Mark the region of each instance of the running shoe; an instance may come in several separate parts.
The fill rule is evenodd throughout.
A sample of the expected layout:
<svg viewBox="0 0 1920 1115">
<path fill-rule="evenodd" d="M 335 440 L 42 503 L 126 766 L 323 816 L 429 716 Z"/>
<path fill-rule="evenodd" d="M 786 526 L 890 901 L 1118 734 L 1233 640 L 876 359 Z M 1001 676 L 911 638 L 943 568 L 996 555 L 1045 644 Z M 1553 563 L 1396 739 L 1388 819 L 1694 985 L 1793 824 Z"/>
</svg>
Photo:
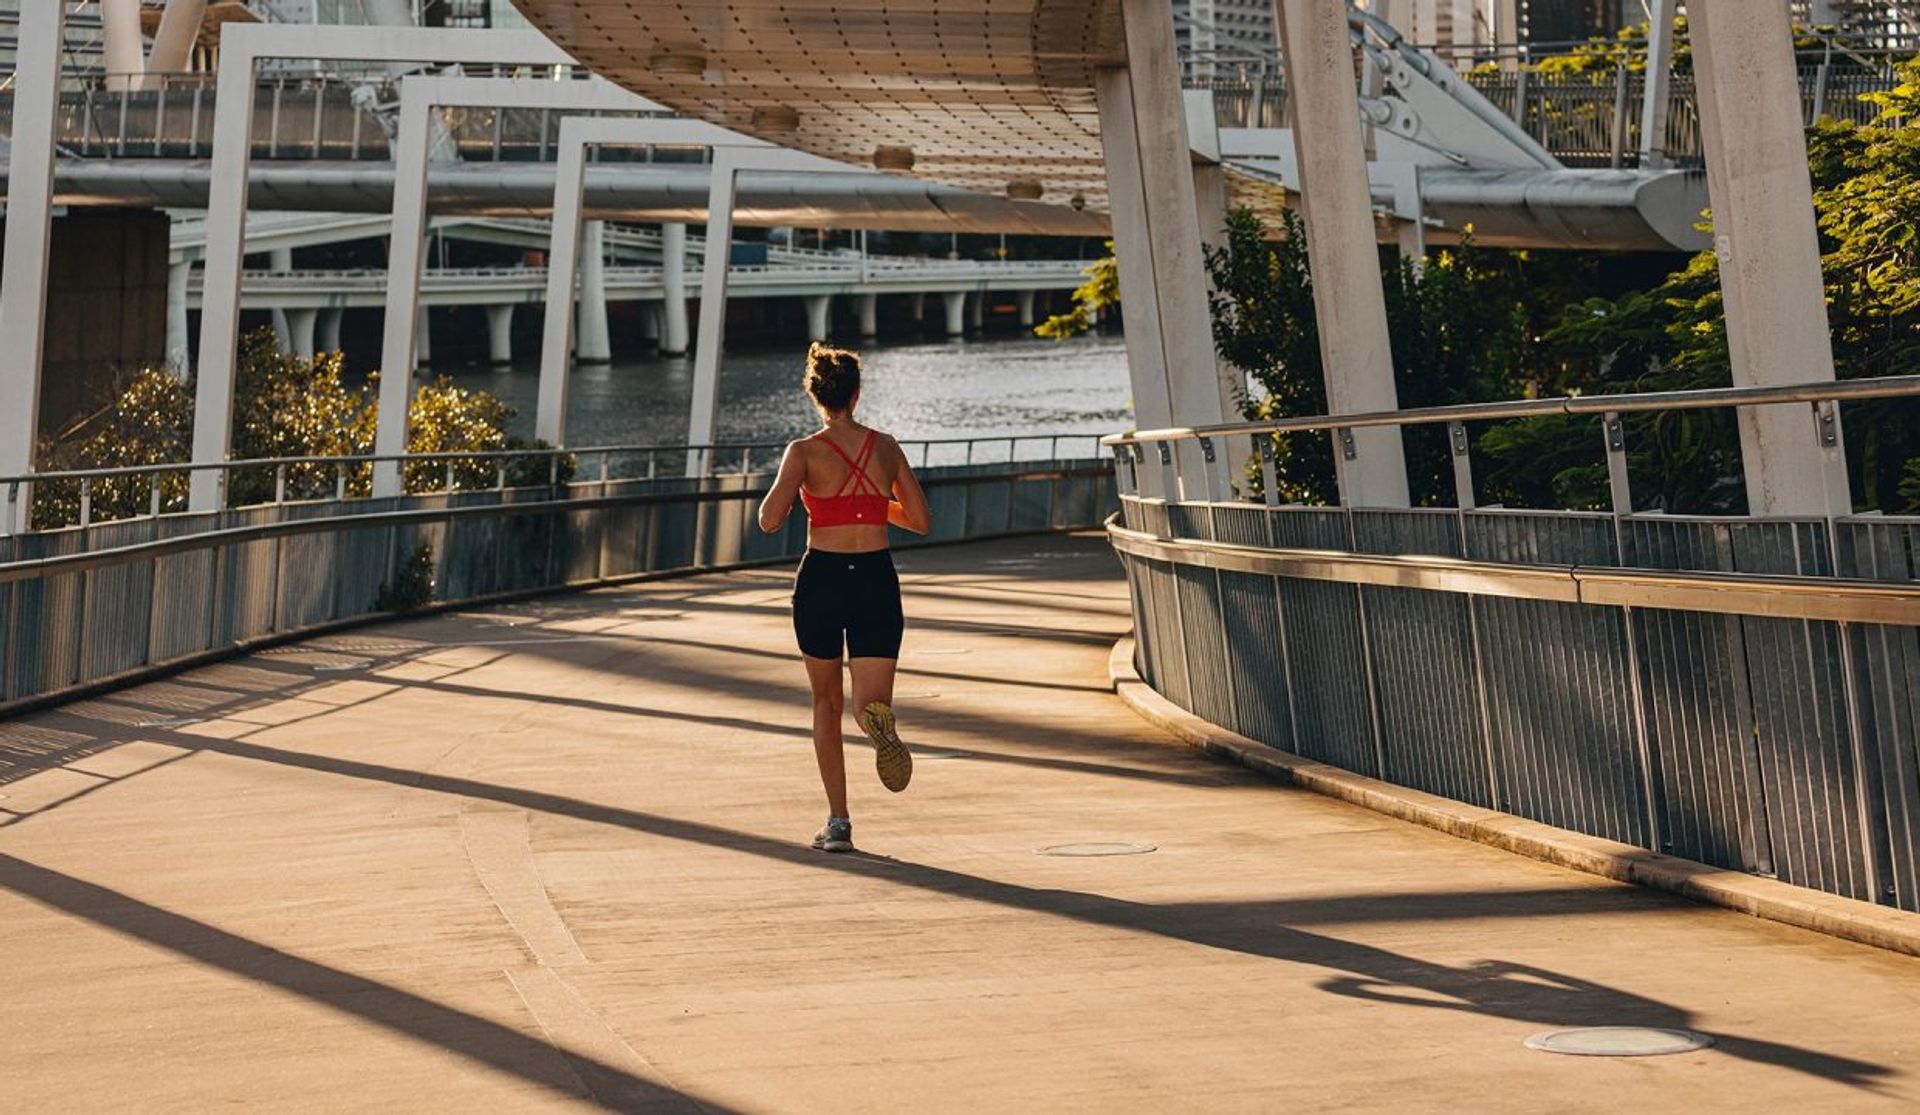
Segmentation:
<svg viewBox="0 0 1920 1115">
<path fill-rule="evenodd" d="M 877 773 L 883 785 L 889 790 L 896 793 L 904 790 L 912 778 L 912 756 L 897 735 L 893 710 L 886 702 L 872 701 L 856 713 L 856 720 L 862 730 L 875 745 Z"/>
<path fill-rule="evenodd" d="M 853 851 L 850 820 L 831 819 L 813 838 L 812 847 L 817 850 L 830 853 L 844 853 Z"/>
</svg>

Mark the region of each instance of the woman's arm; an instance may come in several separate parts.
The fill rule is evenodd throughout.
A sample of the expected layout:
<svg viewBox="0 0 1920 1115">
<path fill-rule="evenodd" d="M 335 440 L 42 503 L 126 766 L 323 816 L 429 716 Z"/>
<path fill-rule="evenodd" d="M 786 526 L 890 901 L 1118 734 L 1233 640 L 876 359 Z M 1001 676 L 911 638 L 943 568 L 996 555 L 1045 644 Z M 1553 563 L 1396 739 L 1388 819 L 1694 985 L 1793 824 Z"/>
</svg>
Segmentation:
<svg viewBox="0 0 1920 1115">
<path fill-rule="evenodd" d="M 890 437 L 887 445 L 896 459 L 888 517 L 890 524 L 918 534 L 926 534 L 930 528 L 930 513 L 924 493 L 908 462 L 905 453 Z"/>
<path fill-rule="evenodd" d="M 790 443 L 785 452 L 774 483 L 759 507 L 758 521 L 761 531 L 770 534 L 780 530 L 786 521 L 798 496 L 805 473 L 805 464 L 797 443 Z"/>
</svg>

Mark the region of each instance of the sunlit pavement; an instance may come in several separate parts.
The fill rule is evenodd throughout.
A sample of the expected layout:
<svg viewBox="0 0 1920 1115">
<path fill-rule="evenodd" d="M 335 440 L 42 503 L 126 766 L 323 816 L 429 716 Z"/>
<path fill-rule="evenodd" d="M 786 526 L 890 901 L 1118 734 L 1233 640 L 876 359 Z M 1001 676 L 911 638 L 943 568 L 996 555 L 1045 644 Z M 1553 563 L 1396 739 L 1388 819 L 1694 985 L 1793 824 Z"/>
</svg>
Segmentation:
<svg viewBox="0 0 1920 1115">
<path fill-rule="evenodd" d="M 866 748 L 849 745 L 858 856 L 825 857 L 805 845 L 825 814 L 811 760 L 804 678 L 791 644 L 786 569 L 705 576 L 382 625 L 259 654 L 0 726 L 0 1106 L 9 1111 L 520 1111 L 566 1109 L 762 1111 L 1893 1111 L 1920 1103 L 1920 962 L 1594 880 L 1273 785 L 1175 746 L 1106 691 L 1105 655 L 1128 625 L 1125 585 L 1101 539 L 1091 536 L 977 544 L 901 555 L 910 626 L 897 693 L 903 733 L 923 754 L 905 795 L 880 789 Z M 1522 1045 L 1543 1029 L 1598 1024 L 1688 1027 L 1715 1037 L 1708 1051 L 1642 1060 L 1554 1056 Z M 1057 857 L 1038 850 L 1069 844 L 1140 845 L 1146 854 Z"/>
</svg>

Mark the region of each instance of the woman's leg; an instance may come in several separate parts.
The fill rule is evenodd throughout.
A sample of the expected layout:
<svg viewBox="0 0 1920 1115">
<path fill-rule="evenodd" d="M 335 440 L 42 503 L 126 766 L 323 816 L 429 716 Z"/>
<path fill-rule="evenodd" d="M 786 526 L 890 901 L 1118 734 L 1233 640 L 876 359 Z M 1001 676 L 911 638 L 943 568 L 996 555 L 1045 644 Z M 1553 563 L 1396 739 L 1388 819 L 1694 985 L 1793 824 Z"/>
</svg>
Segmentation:
<svg viewBox="0 0 1920 1115">
<path fill-rule="evenodd" d="M 854 708 L 863 709 L 872 701 L 880 701 L 892 705 L 897 659 L 890 657 L 859 657 L 848 659 L 848 665 L 852 679 L 853 701 Z"/>
<path fill-rule="evenodd" d="M 844 684 L 840 660 L 803 655 L 812 693 L 813 739 L 818 767 L 829 804 L 830 817 L 849 817 L 843 751 Z"/>
</svg>

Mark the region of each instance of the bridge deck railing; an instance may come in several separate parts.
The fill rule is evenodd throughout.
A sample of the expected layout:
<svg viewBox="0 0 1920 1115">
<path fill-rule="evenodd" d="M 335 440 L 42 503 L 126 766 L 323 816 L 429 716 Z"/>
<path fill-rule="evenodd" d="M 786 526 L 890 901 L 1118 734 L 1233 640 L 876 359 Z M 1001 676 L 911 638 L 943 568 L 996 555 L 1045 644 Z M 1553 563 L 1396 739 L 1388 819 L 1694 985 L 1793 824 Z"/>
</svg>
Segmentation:
<svg viewBox="0 0 1920 1115">
<path fill-rule="evenodd" d="M 1621 66 L 1609 70 L 1553 74 L 1516 68 L 1476 70 L 1464 76 L 1466 81 L 1564 163 L 1575 168 L 1632 167 L 1639 163 L 1641 121 L 1647 83 L 1645 72 Z M 1861 100 L 1863 94 L 1888 91 L 1900 83 L 1891 63 L 1909 54 L 1802 55 L 1800 67 L 1803 121 L 1809 126 L 1823 117 L 1860 124 L 1874 120 L 1880 108 Z M 1234 128 L 1286 128 L 1286 84 L 1280 76 L 1235 77 L 1190 80 L 1189 87 L 1212 90 L 1218 126 Z M 1669 76 L 1666 132 L 1653 147 L 1677 165 L 1703 165 L 1696 92 L 1691 71 L 1677 71 Z"/>
<path fill-rule="evenodd" d="M 1591 414 L 1624 493 L 1623 413 L 1768 404 L 1806 407 L 1810 439 L 1839 400 L 1920 396 L 1920 378 L 1770 388 L 1551 400 L 1112 436 L 1123 511 L 1108 529 L 1131 582 L 1140 674 L 1161 694 L 1199 716 L 1269 745 L 1395 783 L 1623 843 L 1871 902 L 1920 911 L 1920 517 L 1849 514 L 1761 517 L 1634 513 L 1624 498 L 1612 512 L 1476 508 L 1465 453 L 1456 455 L 1459 507 L 1395 508 L 1288 506 L 1209 486 L 1227 445 L 1271 443 L 1272 431 L 1316 430 L 1343 429 L 1550 414 Z"/>
<path fill-rule="evenodd" d="M 803 512 L 771 536 L 759 531 L 754 508 L 773 480 L 775 447 L 707 446 L 717 467 L 705 475 L 665 475 L 669 464 L 684 465 L 688 447 L 645 447 L 662 468 L 654 476 L 622 474 L 614 447 L 574 453 L 598 472 L 482 489 L 421 492 L 391 499 L 287 499 L 212 513 L 168 513 L 0 538 L 0 716 L 294 636 L 433 607 L 620 582 L 638 577 L 791 560 L 805 549 Z M 1013 439 L 956 439 L 912 444 L 933 516 L 927 536 L 896 535 L 896 546 L 965 540 L 1008 534 L 1097 527 L 1115 506 L 1111 468 L 1099 458 L 1094 436 L 1065 434 Z M 507 459 L 558 462 L 556 454 L 444 454 L 415 459 L 433 472 L 448 462 L 475 462 L 491 470 Z M 331 457 L 269 462 L 268 468 L 339 467 Z M 141 470 L 94 470 L 79 479 L 138 474 Z"/>
</svg>

